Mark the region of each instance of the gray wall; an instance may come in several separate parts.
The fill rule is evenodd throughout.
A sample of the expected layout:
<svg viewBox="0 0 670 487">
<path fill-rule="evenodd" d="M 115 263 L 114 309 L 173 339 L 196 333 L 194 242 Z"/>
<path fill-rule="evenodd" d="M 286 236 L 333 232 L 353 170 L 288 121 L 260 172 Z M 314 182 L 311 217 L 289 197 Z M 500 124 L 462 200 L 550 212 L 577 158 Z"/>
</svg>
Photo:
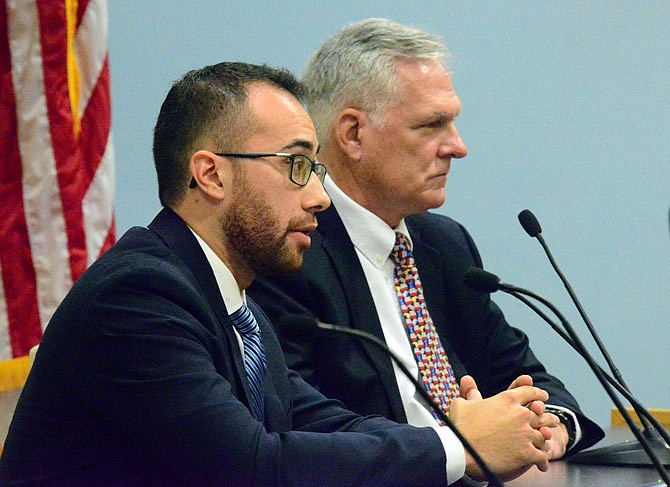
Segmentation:
<svg viewBox="0 0 670 487">
<path fill-rule="evenodd" d="M 327 1 L 262 2 L 111 0 L 109 8 L 113 118 L 117 171 L 116 217 L 119 236 L 132 225 L 146 225 L 159 208 L 151 155 L 151 134 L 156 114 L 171 82 L 188 70 L 223 60 L 237 60 L 283 66 L 300 73 L 314 48 L 346 23 L 370 16 L 393 18 L 443 36 L 454 55 L 454 80 L 465 109 L 457 123 L 471 154 L 453 165 L 447 189 L 447 203 L 439 210 L 465 223 L 478 243 L 486 267 L 507 281 L 536 291 L 555 302 L 585 338 L 586 330 L 538 246 L 519 226 L 516 216 L 521 209 L 531 208 L 542 222 L 544 235 L 632 390 L 648 408 L 670 408 L 670 391 L 667 358 L 670 345 L 670 241 L 667 218 L 670 201 L 670 28 L 670 3 L 666 1 L 512 1 Z M 602 424 L 608 424 L 611 403 L 583 362 L 523 305 L 504 295 L 496 298 L 510 320 L 529 334 L 537 354 L 577 395 L 587 413 Z"/>
</svg>

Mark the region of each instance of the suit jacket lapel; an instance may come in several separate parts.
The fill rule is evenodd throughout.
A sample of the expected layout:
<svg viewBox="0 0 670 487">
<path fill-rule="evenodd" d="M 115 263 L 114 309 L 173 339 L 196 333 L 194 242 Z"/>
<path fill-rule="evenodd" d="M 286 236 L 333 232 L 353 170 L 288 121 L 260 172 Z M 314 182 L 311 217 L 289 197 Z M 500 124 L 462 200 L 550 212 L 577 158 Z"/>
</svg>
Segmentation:
<svg viewBox="0 0 670 487">
<path fill-rule="evenodd" d="M 250 404 L 250 392 L 247 385 L 244 362 L 235 333 L 212 270 L 199 244 L 186 224 L 178 215 L 168 208 L 164 208 L 150 224 L 149 228 L 157 234 L 175 254 L 181 258 L 193 275 L 194 280 L 198 282 L 202 293 L 210 304 L 219 322 L 221 328 L 227 337 L 229 355 L 233 361 L 237 385 L 244 393 L 247 405 Z"/>
<path fill-rule="evenodd" d="M 383 333 L 375 307 L 364 273 L 357 256 L 355 249 L 341 220 L 335 209 L 332 205 L 328 210 L 318 215 L 319 223 L 318 229 L 324 237 L 322 244 L 324 251 L 332 261 L 336 274 L 333 283 L 339 282 L 349 304 L 349 321 L 339 325 L 355 328 L 373 335 L 384 341 Z M 387 354 L 374 345 L 361 339 L 360 344 L 365 351 L 380 378 L 395 416 L 401 418 L 405 416 L 395 377 L 391 359 Z"/>
</svg>

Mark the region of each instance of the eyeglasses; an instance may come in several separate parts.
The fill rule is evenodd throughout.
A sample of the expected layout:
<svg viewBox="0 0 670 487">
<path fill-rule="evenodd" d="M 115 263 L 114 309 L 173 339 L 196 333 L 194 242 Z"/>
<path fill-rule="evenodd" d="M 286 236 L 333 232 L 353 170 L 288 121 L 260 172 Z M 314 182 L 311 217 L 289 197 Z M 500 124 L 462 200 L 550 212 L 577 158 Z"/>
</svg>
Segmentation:
<svg viewBox="0 0 670 487">
<path fill-rule="evenodd" d="M 323 184 L 327 170 L 326 166 L 301 154 L 277 153 L 215 153 L 215 155 L 223 157 L 253 159 L 257 159 L 267 157 L 282 157 L 287 159 L 289 163 L 288 174 L 290 181 L 301 187 L 306 186 L 313 171 L 321 183 Z M 188 187 L 192 189 L 198 185 L 193 177 Z"/>
</svg>

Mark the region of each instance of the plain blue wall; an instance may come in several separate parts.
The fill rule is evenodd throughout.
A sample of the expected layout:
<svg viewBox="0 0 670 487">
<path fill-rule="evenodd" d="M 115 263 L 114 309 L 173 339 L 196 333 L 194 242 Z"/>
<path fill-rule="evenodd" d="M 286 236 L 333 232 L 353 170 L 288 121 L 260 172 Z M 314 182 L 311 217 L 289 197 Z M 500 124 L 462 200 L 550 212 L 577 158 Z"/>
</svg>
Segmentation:
<svg viewBox="0 0 670 487">
<path fill-rule="evenodd" d="M 471 154 L 452 165 L 443 212 L 465 223 L 477 241 L 486 267 L 504 280 L 534 290 L 555 302 L 580 332 L 586 331 L 544 257 L 538 243 L 526 235 L 517 222 L 518 211 L 530 207 L 543 224 L 543 233 L 633 392 L 649 407 L 670 409 L 670 384 L 667 359 L 670 346 L 670 238 L 667 225 L 670 196 L 670 3 L 664 0 L 639 2 L 607 1 L 573 2 L 518 1 L 512 2 L 480 1 L 367 2 L 344 1 L 228 2 L 211 0 L 173 2 L 116 0 L 109 2 L 110 34 L 109 41 L 117 180 L 116 216 L 119 235 L 133 225 L 146 225 L 159 208 L 151 152 L 151 134 L 156 115 L 171 82 L 188 70 L 227 59 L 284 66 L 300 74 L 315 47 L 347 23 L 367 17 L 386 17 L 423 28 L 444 38 L 454 56 L 454 80 L 465 109 L 457 124 Z M 562 378 L 594 419 L 607 425 L 612 404 L 581 359 L 523 305 L 504 295 L 496 298 L 511 321 L 529 334 L 534 348 L 550 370 Z"/>
</svg>

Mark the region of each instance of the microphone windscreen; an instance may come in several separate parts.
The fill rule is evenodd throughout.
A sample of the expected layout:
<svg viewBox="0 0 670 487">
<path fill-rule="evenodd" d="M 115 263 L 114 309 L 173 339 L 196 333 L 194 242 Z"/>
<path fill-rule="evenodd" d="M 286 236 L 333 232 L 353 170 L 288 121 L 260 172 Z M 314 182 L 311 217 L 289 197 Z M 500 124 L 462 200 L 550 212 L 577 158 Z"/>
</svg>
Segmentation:
<svg viewBox="0 0 670 487">
<path fill-rule="evenodd" d="M 500 280 L 498 276 L 478 268 L 472 267 L 466 271 L 463 277 L 463 283 L 471 289 L 481 292 L 491 293 L 499 290 L 499 284 Z"/>
<path fill-rule="evenodd" d="M 297 314 L 286 314 L 279 319 L 275 324 L 280 334 L 288 338 L 298 338 L 310 340 L 315 338 L 324 332 L 319 328 L 317 320 L 308 316 Z"/>
<path fill-rule="evenodd" d="M 526 209 L 519 213 L 518 218 L 520 223 L 529 236 L 533 237 L 537 237 L 541 232 L 541 227 L 537 219 L 533 213 L 530 210 Z"/>
</svg>

